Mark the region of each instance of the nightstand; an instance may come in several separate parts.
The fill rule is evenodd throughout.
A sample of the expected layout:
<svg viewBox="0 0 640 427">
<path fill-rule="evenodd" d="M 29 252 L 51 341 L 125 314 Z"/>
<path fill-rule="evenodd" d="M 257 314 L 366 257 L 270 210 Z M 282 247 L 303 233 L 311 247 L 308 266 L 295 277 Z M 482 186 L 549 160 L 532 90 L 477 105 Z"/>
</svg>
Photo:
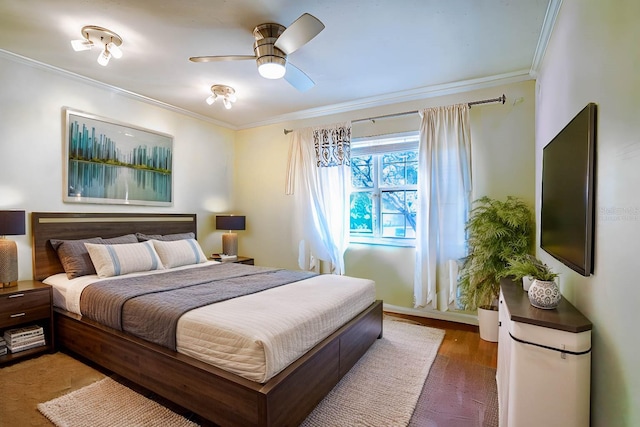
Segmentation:
<svg viewBox="0 0 640 427">
<path fill-rule="evenodd" d="M 5 330 L 34 325 L 40 326 L 44 329 L 45 345 L 14 353 L 10 353 L 0 356 L 0 366 L 14 361 L 45 352 L 51 352 L 54 348 L 52 290 L 50 286 L 38 281 L 18 281 L 17 286 L 5 288 L 0 288 L 0 335 L 3 335 Z"/>
<path fill-rule="evenodd" d="M 213 261 L 230 262 L 243 264 L 250 265 L 254 265 L 254 258 L 252 258 L 241 256 L 237 256 L 237 258 L 232 260 L 228 260 L 222 261 L 220 257 L 218 256 L 213 255 L 210 259 L 215 260 Z"/>
</svg>

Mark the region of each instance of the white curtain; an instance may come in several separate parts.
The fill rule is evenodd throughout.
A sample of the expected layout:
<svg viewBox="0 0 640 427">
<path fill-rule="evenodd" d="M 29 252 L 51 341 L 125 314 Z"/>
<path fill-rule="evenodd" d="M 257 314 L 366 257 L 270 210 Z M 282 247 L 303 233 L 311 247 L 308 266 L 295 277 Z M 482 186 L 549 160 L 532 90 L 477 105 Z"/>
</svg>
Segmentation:
<svg viewBox="0 0 640 427">
<path fill-rule="evenodd" d="M 351 123 L 347 122 L 324 127 L 300 129 L 292 132 L 289 155 L 286 188 L 286 194 L 294 195 L 295 199 L 292 223 L 296 240 L 299 244 L 299 267 L 308 270 L 316 268 L 316 258 L 330 263 L 330 271 L 335 274 L 344 274 L 344 256 L 349 240 L 349 191 Z"/>
<path fill-rule="evenodd" d="M 457 271 L 456 262 L 465 255 L 465 224 L 467 220 L 471 201 L 471 154 L 469 116 L 469 108 L 467 104 L 433 108 L 420 111 L 422 119 L 420 131 L 419 155 L 418 192 L 419 207 L 417 215 L 416 238 L 416 263 L 414 287 L 414 303 L 416 308 L 425 308 L 430 302 L 435 309 L 446 310 L 448 305 L 455 301 L 455 287 Z"/>
</svg>

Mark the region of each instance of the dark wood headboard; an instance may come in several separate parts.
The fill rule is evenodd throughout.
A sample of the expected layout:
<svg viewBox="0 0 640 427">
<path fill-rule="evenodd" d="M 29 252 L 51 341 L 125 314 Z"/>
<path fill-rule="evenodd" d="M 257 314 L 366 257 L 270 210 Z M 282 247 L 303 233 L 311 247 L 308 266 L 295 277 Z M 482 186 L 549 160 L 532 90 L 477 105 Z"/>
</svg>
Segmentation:
<svg viewBox="0 0 640 427">
<path fill-rule="evenodd" d="M 42 280 L 47 277 L 64 271 L 56 253 L 48 240 L 53 239 L 81 239 L 95 237 L 109 238 L 137 232 L 148 234 L 167 234 L 191 232 L 197 235 L 196 214 L 122 213 L 71 213 L 31 212 L 32 234 L 33 275 L 35 280 Z"/>
</svg>

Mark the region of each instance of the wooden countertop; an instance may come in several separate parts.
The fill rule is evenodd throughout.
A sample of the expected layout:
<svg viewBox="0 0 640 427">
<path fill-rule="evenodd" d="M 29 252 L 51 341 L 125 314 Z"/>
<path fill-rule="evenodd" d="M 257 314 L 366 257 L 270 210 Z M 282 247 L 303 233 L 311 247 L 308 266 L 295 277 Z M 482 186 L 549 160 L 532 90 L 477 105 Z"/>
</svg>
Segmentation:
<svg viewBox="0 0 640 427">
<path fill-rule="evenodd" d="M 563 297 L 556 309 L 547 310 L 534 307 L 530 304 L 527 293 L 523 290 L 521 282 L 515 282 L 508 278 L 501 280 L 500 286 L 504 297 L 504 303 L 507 304 L 511 319 L 513 321 L 565 331 L 575 333 L 592 330 L 592 323 L 569 302 Z"/>
</svg>

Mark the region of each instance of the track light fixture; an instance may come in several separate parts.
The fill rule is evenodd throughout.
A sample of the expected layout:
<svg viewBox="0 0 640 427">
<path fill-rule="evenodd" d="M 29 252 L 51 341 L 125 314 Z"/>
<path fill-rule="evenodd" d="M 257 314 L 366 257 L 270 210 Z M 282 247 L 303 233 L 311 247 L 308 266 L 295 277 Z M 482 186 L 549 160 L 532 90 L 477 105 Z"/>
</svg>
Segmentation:
<svg viewBox="0 0 640 427">
<path fill-rule="evenodd" d="M 97 60 L 100 65 L 106 66 L 112 57 L 117 59 L 122 57 L 122 51 L 120 48 L 123 42 L 122 38 L 114 32 L 105 28 L 97 26 L 84 26 L 81 31 L 83 39 L 75 40 L 71 41 L 72 48 L 76 51 L 90 50 L 95 46 L 102 48 L 101 52 Z"/>
<path fill-rule="evenodd" d="M 207 104 L 211 105 L 219 98 L 221 98 L 224 106 L 227 109 L 231 109 L 233 103 L 235 103 L 237 99 L 235 94 L 235 90 L 231 87 L 224 85 L 212 85 L 210 89 L 212 94 L 206 99 Z"/>
</svg>

